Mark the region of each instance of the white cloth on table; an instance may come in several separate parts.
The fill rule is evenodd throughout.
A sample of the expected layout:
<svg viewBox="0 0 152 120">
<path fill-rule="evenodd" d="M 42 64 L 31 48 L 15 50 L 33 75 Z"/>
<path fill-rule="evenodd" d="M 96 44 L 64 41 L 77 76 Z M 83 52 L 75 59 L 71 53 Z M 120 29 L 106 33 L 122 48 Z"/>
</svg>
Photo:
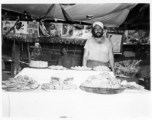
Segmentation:
<svg viewBox="0 0 152 120">
<path fill-rule="evenodd" d="M 59 118 L 65 116 L 68 118 L 96 118 L 113 117 L 111 118 L 123 117 L 127 118 L 134 117 L 138 118 L 142 117 L 146 119 L 146 118 L 150 116 L 150 97 L 149 93 L 132 93 L 124 92 L 119 94 L 109 95 L 97 94 L 89 93 L 79 90 L 74 90 L 76 91 L 70 90 L 64 90 L 66 91 L 60 90 L 52 90 L 54 91 L 46 92 L 47 91 L 39 92 L 8 92 L 10 93 L 3 92 L 3 94 L 7 94 L 9 96 L 10 100 L 10 105 L 8 104 L 8 106 L 2 106 L 5 107 L 9 107 L 9 109 L 8 113 L 10 113 L 10 117 L 42 117 Z M 4 100 L 3 102 L 9 103 L 6 100 L 9 98 L 5 95 L 3 99 Z"/>
<path fill-rule="evenodd" d="M 40 88 L 34 91 L 26 92 L 7 92 L 3 91 L 3 117 L 39 117 L 60 118 L 64 117 L 69 118 L 102 118 L 109 117 L 114 118 L 121 117 L 129 118 L 134 117 L 139 118 L 143 117 L 144 119 L 149 118 L 151 113 L 150 104 L 151 101 L 150 96 L 150 92 L 145 91 L 131 90 L 126 90 L 119 94 L 106 95 L 102 94 L 96 94 L 85 92 L 79 89 L 75 90 L 59 90 L 45 91 Z M 42 84 L 42 83 L 49 82 L 52 75 L 62 72 L 70 76 L 74 76 L 73 82 L 78 85 L 85 81 L 88 76 L 101 73 L 100 72 L 90 71 L 80 71 L 68 70 L 66 71 L 60 70 L 38 69 L 25 68 L 17 75 L 27 75 L 33 78 Z"/>
</svg>

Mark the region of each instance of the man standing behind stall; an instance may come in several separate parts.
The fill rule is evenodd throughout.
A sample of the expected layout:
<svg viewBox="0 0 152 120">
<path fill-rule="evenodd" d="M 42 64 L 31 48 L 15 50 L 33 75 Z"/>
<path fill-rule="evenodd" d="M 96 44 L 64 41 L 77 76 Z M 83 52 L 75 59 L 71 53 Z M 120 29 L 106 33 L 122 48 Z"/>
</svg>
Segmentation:
<svg viewBox="0 0 152 120">
<path fill-rule="evenodd" d="M 92 33 L 93 37 L 91 39 L 87 40 L 85 45 L 84 48 L 83 62 L 83 66 L 85 66 L 93 68 L 97 66 L 102 65 L 109 67 L 109 62 L 110 64 L 110 68 L 111 66 L 112 70 L 114 73 L 115 74 L 114 64 L 113 49 L 111 41 L 107 38 L 106 34 L 106 30 L 104 28 L 103 23 L 99 22 L 94 22 L 93 24 Z"/>
<path fill-rule="evenodd" d="M 70 69 L 70 68 L 75 66 L 75 60 L 73 56 L 69 54 L 68 53 L 66 48 L 62 48 L 61 51 L 61 52 L 63 56 L 61 56 L 58 62 L 59 63 L 57 64 L 62 66 Z"/>
</svg>

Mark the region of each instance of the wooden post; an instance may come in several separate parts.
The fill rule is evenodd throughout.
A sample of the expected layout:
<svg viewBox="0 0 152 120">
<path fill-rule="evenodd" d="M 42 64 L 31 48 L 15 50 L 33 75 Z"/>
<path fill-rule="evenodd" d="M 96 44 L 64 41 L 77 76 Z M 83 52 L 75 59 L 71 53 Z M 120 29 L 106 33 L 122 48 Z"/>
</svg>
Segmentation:
<svg viewBox="0 0 152 120">
<path fill-rule="evenodd" d="M 15 65 L 16 73 L 17 75 L 20 71 L 20 61 L 19 63 L 20 59 L 20 45 L 16 44 L 15 45 L 15 62 L 16 60 Z"/>
<path fill-rule="evenodd" d="M 29 47 L 29 43 L 27 43 L 27 47 L 28 57 L 28 62 L 30 63 L 31 60 Z"/>
<path fill-rule="evenodd" d="M 12 59 L 13 61 L 11 65 L 11 76 L 15 77 L 13 76 L 16 75 L 20 70 L 20 63 L 17 61 L 20 61 L 20 46 L 15 43 L 15 40 L 12 48 Z"/>
<path fill-rule="evenodd" d="M 75 57 L 77 46 L 78 45 L 75 45 L 75 48 L 74 55 Z"/>
<path fill-rule="evenodd" d="M 14 42 L 12 45 L 12 58 L 13 62 L 11 64 L 11 76 L 14 77 L 14 67 L 15 69 L 14 65 L 15 55 L 15 39 Z"/>
</svg>

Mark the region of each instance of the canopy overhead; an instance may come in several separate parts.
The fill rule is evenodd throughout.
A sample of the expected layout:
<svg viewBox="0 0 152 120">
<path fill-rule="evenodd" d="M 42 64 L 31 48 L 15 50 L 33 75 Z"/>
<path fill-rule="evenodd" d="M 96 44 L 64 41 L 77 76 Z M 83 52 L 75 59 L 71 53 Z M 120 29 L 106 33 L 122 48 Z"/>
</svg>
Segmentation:
<svg viewBox="0 0 152 120">
<path fill-rule="evenodd" d="M 131 9 L 137 5 L 138 4 L 128 3 L 102 3 L 98 4 L 81 4 L 65 5 L 67 6 L 61 5 L 73 21 L 79 21 L 92 23 L 95 21 L 100 21 L 104 23 L 106 25 L 104 26 L 113 27 L 119 27 L 125 20 Z M 45 15 L 52 4 L 2 4 L 2 9 L 3 9 L 20 13 L 23 13 L 25 10 L 34 16 L 40 16 Z M 55 4 L 52 10 L 46 15 L 46 19 L 51 19 L 55 18 L 60 19 L 64 19 L 64 15 L 63 15 L 61 7 L 59 4 Z M 87 16 L 93 16 L 93 18 L 92 19 L 88 19 Z"/>
</svg>

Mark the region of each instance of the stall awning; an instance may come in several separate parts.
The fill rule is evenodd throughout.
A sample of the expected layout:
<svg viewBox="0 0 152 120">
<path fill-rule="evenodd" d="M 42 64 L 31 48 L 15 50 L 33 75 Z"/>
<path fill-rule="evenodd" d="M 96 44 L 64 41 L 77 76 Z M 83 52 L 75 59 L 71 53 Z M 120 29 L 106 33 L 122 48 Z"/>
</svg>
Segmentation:
<svg viewBox="0 0 152 120">
<path fill-rule="evenodd" d="M 91 22 L 97 21 L 101 21 L 106 25 L 104 26 L 114 27 L 118 27 L 123 23 L 127 16 L 130 10 L 138 4 L 134 3 L 101 3 L 97 4 L 97 3 L 95 4 L 75 4 L 70 6 L 66 6 L 62 5 L 64 9 L 72 19 L 72 20 L 77 21 L 83 21 L 93 23 Z M 22 13 L 25 11 L 26 11 L 35 16 L 40 16 L 45 14 L 51 5 L 52 4 L 2 4 L 2 9 L 13 11 L 20 13 Z M 60 19 L 64 19 L 63 13 L 62 12 L 61 7 L 59 4 L 55 4 L 54 8 L 45 16 L 49 19 L 56 18 Z M 89 20 L 88 21 L 87 15 L 93 15 L 93 19 Z"/>
</svg>

